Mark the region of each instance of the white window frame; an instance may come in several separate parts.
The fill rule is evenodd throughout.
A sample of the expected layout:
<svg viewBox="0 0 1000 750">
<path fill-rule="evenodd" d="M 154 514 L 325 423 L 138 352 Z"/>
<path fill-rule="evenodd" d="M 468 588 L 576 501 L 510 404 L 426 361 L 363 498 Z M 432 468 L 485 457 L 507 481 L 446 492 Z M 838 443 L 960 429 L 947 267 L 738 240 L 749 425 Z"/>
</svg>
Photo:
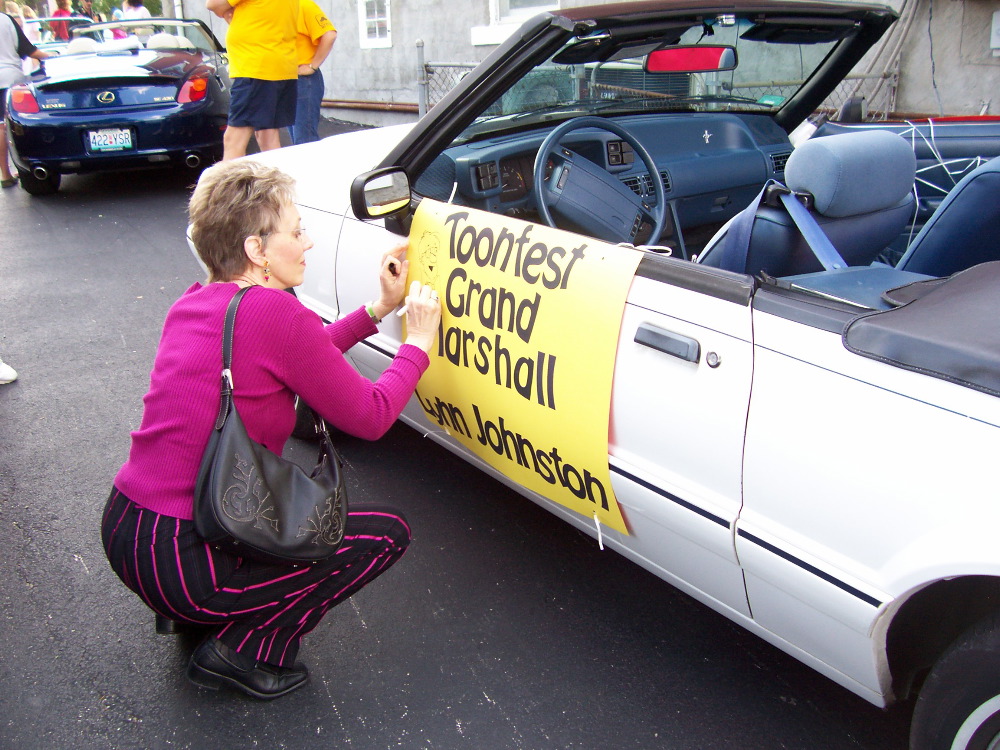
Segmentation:
<svg viewBox="0 0 1000 750">
<path fill-rule="evenodd" d="M 471 41 L 474 46 L 486 46 L 500 44 L 516 30 L 526 19 L 543 11 L 559 9 L 560 5 L 559 0 L 536 0 L 535 4 L 525 8 L 510 8 L 510 0 L 489 0 L 490 12 L 490 25 L 471 27 Z"/>
<path fill-rule="evenodd" d="M 371 37 L 368 33 L 369 23 L 378 17 L 369 17 L 367 9 L 369 0 L 357 0 L 357 4 L 359 28 L 359 46 L 363 49 L 390 48 L 392 44 L 391 11 L 391 0 L 376 0 L 385 4 L 385 15 L 386 35 L 382 37 Z"/>
<path fill-rule="evenodd" d="M 491 0 L 491 16 L 503 20 L 518 20 L 522 21 L 531 16 L 543 11 L 555 9 L 559 8 L 559 0 L 531 0 L 529 7 L 510 9 L 511 0 Z"/>
</svg>

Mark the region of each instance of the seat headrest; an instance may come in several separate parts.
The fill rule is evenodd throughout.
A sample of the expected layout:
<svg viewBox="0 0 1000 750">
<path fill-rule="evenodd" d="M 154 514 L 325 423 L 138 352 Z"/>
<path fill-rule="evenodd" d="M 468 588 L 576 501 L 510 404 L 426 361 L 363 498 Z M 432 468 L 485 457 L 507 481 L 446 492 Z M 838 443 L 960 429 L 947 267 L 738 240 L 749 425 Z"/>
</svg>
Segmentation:
<svg viewBox="0 0 1000 750">
<path fill-rule="evenodd" d="M 914 153 L 908 142 L 898 135 L 884 130 L 861 130 L 856 132 L 809 139 L 798 146 L 788 159 L 785 170 L 785 184 L 794 191 L 813 194 L 815 211 L 825 216 L 837 218 L 869 213 L 895 206 L 913 189 L 916 161 Z"/>
<path fill-rule="evenodd" d="M 152 35 L 146 43 L 146 49 L 175 49 L 180 47 L 176 37 L 168 33 L 160 32 Z"/>
<path fill-rule="evenodd" d="M 64 54 L 70 54 L 89 53 L 97 51 L 99 47 L 99 43 L 94 39 L 87 37 L 79 37 L 72 39 L 66 46 Z"/>
</svg>

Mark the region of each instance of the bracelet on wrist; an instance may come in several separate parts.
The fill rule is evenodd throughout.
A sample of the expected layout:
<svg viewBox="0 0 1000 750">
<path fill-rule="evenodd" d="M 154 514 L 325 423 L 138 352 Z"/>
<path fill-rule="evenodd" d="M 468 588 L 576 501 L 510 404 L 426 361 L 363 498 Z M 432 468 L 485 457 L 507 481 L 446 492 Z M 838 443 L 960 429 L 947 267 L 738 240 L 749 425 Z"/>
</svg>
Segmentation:
<svg viewBox="0 0 1000 750">
<path fill-rule="evenodd" d="M 378 317 L 375 312 L 374 307 L 375 302 L 374 301 L 366 303 L 365 308 L 373 323 L 377 325 L 381 322 L 382 318 Z"/>
</svg>

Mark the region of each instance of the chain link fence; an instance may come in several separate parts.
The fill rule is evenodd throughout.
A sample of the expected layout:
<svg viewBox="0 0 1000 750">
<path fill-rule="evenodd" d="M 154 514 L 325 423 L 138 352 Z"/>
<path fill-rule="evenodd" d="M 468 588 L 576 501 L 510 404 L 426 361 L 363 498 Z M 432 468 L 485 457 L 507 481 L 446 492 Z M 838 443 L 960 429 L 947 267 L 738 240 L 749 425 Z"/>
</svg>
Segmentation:
<svg viewBox="0 0 1000 750">
<path fill-rule="evenodd" d="M 880 122 L 892 119 L 896 110 L 896 101 L 899 79 L 898 70 L 892 70 L 879 74 L 857 75 L 847 75 L 816 111 L 816 115 L 834 119 L 844 109 L 859 106 L 859 101 L 864 100 L 864 106 L 858 114 L 861 120 L 867 122 Z"/>
<path fill-rule="evenodd" d="M 427 107 L 429 109 L 435 105 L 466 75 L 477 66 L 477 63 L 462 63 L 430 62 L 424 64 L 421 79 L 421 85 L 425 86 Z M 421 116 L 425 113 L 421 112 Z"/>
</svg>

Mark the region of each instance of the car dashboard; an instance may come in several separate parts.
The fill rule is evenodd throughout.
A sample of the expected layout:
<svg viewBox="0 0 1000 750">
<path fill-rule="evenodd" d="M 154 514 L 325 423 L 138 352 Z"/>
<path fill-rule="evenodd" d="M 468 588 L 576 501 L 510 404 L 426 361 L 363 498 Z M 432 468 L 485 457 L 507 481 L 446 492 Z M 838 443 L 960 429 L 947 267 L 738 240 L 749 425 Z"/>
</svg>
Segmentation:
<svg viewBox="0 0 1000 750">
<path fill-rule="evenodd" d="M 720 113 L 662 113 L 618 118 L 614 121 L 628 130 L 649 152 L 663 177 L 668 213 L 664 231 L 658 239 L 649 237 L 649 225 L 639 231 L 636 244 L 653 244 L 664 247 L 677 257 L 689 258 L 730 218 L 747 206 L 769 179 L 783 179 L 784 164 L 793 149 L 785 132 L 767 116 Z M 533 176 L 534 160 L 548 130 L 535 130 L 497 135 L 448 148 L 417 178 L 415 189 L 420 195 L 531 221 L 540 221 Z M 561 144 L 608 171 L 638 195 L 652 200 L 653 189 L 645 166 L 628 143 L 608 131 L 585 129 L 568 134 Z"/>
</svg>

